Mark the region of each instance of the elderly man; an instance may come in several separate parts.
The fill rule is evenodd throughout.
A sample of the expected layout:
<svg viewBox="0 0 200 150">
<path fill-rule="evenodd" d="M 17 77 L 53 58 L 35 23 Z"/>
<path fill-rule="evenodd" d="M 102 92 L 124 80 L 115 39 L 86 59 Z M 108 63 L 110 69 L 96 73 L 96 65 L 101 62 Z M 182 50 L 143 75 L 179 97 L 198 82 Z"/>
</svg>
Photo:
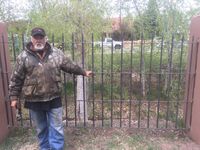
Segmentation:
<svg viewBox="0 0 200 150">
<path fill-rule="evenodd" d="M 49 149 L 56 150 L 64 150 L 64 133 L 62 119 L 62 112 L 61 89 L 61 70 L 65 72 L 73 74 L 86 76 L 88 77 L 92 75 L 92 71 L 86 71 L 74 63 L 68 58 L 64 54 L 62 51 L 51 46 L 47 41 L 47 37 L 44 29 L 37 27 L 32 29 L 31 34 L 31 41 L 26 46 L 25 50 L 22 51 L 17 58 L 17 60 L 11 76 L 9 88 L 9 94 L 11 102 L 11 107 L 16 107 L 18 100 L 21 95 L 25 101 L 24 104 L 24 108 L 30 109 L 31 115 L 36 125 L 37 134 L 39 141 L 39 145 L 41 150 L 45 150 Z"/>
</svg>

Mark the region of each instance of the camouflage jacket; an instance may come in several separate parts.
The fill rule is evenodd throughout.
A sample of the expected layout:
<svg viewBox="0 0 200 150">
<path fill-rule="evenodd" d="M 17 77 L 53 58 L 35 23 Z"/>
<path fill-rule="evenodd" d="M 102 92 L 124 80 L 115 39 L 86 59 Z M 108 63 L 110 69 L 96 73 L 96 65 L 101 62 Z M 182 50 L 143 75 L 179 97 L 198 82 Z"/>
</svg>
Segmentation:
<svg viewBox="0 0 200 150">
<path fill-rule="evenodd" d="M 60 96 L 61 92 L 61 70 L 68 73 L 79 75 L 85 75 L 85 71 L 80 67 L 72 62 L 69 58 L 67 58 L 61 50 L 51 47 L 49 43 L 46 44 L 48 50 L 47 51 L 42 61 L 37 54 L 30 49 L 31 43 L 28 43 L 25 50 L 23 50 L 17 58 L 17 60 L 11 76 L 9 87 L 9 94 L 10 100 L 18 99 L 21 95 L 25 101 L 35 102 L 38 101 L 47 101 L 51 100 L 56 97 Z"/>
</svg>

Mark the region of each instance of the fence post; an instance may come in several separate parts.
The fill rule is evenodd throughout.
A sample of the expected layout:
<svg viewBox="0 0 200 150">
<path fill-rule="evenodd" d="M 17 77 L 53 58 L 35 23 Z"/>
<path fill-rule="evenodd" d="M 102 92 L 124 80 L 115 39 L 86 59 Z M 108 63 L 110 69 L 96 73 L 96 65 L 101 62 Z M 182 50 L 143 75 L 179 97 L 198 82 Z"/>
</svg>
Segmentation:
<svg viewBox="0 0 200 150">
<path fill-rule="evenodd" d="M 200 144 L 200 129 L 199 131 L 200 123 L 199 115 L 200 111 L 200 96 L 199 92 L 200 88 L 200 79 L 199 81 L 200 75 L 200 52 L 198 52 L 200 47 L 199 48 L 200 32 L 199 28 L 200 24 L 200 16 L 197 16 L 192 18 L 190 28 L 189 47 L 188 61 L 187 65 L 186 82 L 186 86 L 185 91 L 186 89 L 185 101 L 185 105 L 184 109 L 185 115 L 185 122 L 186 128 L 190 128 L 189 129 L 188 135 L 195 141 L 199 144 Z"/>
<path fill-rule="evenodd" d="M 9 125 L 12 126 L 14 125 L 11 108 L 8 102 L 4 101 L 8 98 L 8 81 L 10 73 L 10 66 L 8 44 L 8 40 L 7 36 L 6 25 L 2 23 L 0 23 L 0 34 L 2 38 L 0 38 L 0 132 L 0 142 L 7 136 L 10 130 Z"/>
<path fill-rule="evenodd" d="M 77 76 L 77 103 L 78 113 L 78 117 L 79 121 L 84 122 L 84 126 L 86 126 L 87 121 L 88 122 L 87 105 L 87 91 L 86 89 L 87 85 L 86 87 L 87 81 L 86 83 L 86 78 L 82 76 Z M 82 32 L 81 39 L 81 58 L 82 56 L 81 60 L 82 60 L 80 67 L 81 65 L 84 70 L 85 67 L 85 58 L 84 60 L 85 54 L 85 49 L 84 36 Z"/>
</svg>

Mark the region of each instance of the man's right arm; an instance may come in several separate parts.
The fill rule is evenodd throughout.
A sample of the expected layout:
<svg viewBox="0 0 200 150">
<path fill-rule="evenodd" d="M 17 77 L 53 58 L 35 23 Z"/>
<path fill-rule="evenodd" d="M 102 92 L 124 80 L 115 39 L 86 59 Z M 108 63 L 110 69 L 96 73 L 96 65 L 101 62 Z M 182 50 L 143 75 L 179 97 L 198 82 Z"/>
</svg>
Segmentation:
<svg viewBox="0 0 200 150">
<path fill-rule="evenodd" d="M 23 87 L 25 77 L 25 73 L 24 60 L 20 57 L 18 57 L 14 68 L 11 75 L 9 87 L 9 98 L 11 102 L 11 106 L 16 108 L 17 102 L 21 93 L 22 85 Z"/>
</svg>

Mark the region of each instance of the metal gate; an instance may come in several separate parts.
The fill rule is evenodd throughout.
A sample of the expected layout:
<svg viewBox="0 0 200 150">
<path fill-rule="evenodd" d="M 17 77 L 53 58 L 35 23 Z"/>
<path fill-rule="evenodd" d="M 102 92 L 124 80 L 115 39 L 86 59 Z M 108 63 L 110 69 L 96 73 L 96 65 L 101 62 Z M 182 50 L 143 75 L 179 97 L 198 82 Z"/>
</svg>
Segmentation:
<svg viewBox="0 0 200 150">
<path fill-rule="evenodd" d="M 63 102 L 64 110 L 63 120 L 68 127 L 118 127 L 137 128 L 180 129 L 188 129 L 185 124 L 184 106 L 192 102 L 188 101 L 184 101 L 185 83 L 185 73 L 188 51 L 188 47 L 191 43 L 185 40 L 183 36 L 173 34 L 170 39 L 165 39 L 164 36 L 158 38 L 152 37 L 151 39 L 145 40 L 142 35 L 140 40 L 120 41 L 116 47 L 116 42 L 111 39 L 110 43 L 103 42 L 104 37 L 100 42 L 94 41 L 93 34 L 89 40 L 82 35 L 80 43 L 73 34 L 70 42 L 66 40 L 64 36 L 56 41 L 54 35 L 50 41 L 52 45 L 61 49 L 73 60 L 79 63 L 84 69 L 91 70 L 96 74 L 91 78 L 80 77 L 83 81 L 82 92 L 84 96 L 77 99 L 77 95 L 81 91 L 77 87 L 78 78 L 76 76 L 63 73 Z M 11 53 L 11 63 L 14 64 L 16 57 L 25 46 L 26 38 L 22 35 L 13 34 L 9 36 L 9 49 Z M 21 100 L 21 107 L 17 112 L 18 125 L 25 126 L 32 126 L 29 111 L 23 108 L 23 100 Z M 80 116 L 82 112 L 83 117 Z"/>
</svg>

